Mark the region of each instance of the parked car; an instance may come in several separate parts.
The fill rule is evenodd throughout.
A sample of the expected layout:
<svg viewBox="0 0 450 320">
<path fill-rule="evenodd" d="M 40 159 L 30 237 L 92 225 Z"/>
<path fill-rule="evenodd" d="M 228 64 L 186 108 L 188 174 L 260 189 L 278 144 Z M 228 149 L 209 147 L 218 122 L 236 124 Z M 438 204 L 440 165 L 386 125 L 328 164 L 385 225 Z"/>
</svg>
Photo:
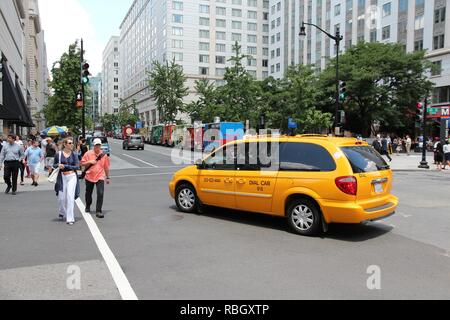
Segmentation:
<svg viewBox="0 0 450 320">
<path fill-rule="evenodd" d="M 132 135 L 128 137 L 128 138 L 124 140 L 123 145 L 123 150 L 128 150 L 132 149 L 143 150 L 145 149 L 144 138 L 143 136 L 139 135 Z"/>
</svg>

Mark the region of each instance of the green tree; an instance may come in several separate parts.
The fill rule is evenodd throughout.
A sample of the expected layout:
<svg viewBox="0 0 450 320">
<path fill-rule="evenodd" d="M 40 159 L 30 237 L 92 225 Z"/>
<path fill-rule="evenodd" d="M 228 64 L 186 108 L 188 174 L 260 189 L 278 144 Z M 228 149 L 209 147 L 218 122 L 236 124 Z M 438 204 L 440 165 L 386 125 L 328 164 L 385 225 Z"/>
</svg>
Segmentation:
<svg viewBox="0 0 450 320">
<path fill-rule="evenodd" d="M 260 87 L 257 82 L 248 72 L 243 65 L 242 61 L 250 57 L 241 53 L 241 46 L 237 41 L 233 46 L 234 56 L 230 60 L 234 66 L 226 68 L 224 77 L 225 85 L 218 88 L 217 104 L 223 107 L 217 109 L 217 114 L 223 114 L 222 117 L 227 121 L 241 121 L 250 120 L 251 127 L 258 125 L 260 113 Z"/>
<path fill-rule="evenodd" d="M 344 109 L 347 114 L 348 122 L 346 129 L 368 136 L 374 131 L 373 125 L 374 121 L 378 121 L 382 124 L 381 131 L 411 132 L 413 127 L 416 104 L 425 96 L 426 91 L 432 89 L 432 84 L 426 77 L 426 71 L 430 68 L 430 64 L 424 59 L 425 51 L 406 53 L 400 44 L 366 43 L 360 43 L 343 53 L 340 63 L 341 79 L 346 82 L 347 88 L 349 94 L 344 104 Z M 323 94 L 320 100 L 325 102 L 320 106 L 325 110 L 333 110 L 334 106 L 329 97 L 335 95 L 335 59 L 330 61 L 328 68 L 321 74 L 321 86 L 323 90 Z"/>
<path fill-rule="evenodd" d="M 139 115 L 135 100 L 132 100 L 134 101 L 130 104 L 124 101 L 121 101 L 119 109 L 119 112 L 117 116 L 117 122 L 119 126 L 123 127 L 127 125 L 135 126 L 135 125 L 139 120 Z"/>
<path fill-rule="evenodd" d="M 328 129 L 331 125 L 330 120 L 332 115 L 328 113 L 324 113 L 316 108 L 317 100 L 319 96 L 318 79 L 312 68 L 301 65 L 288 67 L 285 78 L 279 80 L 269 77 L 260 83 L 262 94 L 262 108 L 270 127 L 280 129 L 284 132 L 288 132 L 288 118 L 292 117 L 299 125 L 298 133 L 319 133 Z"/>
<path fill-rule="evenodd" d="M 195 89 L 199 97 L 197 101 L 192 102 L 186 106 L 186 111 L 193 121 L 201 121 L 204 123 L 211 123 L 214 121 L 214 117 L 218 117 L 225 118 L 225 111 L 224 106 L 217 103 L 218 97 L 218 91 L 215 86 L 215 84 L 206 79 L 202 79 L 196 81 Z"/>
<path fill-rule="evenodd" d="M 52 79 L 49 84 L 50 88 L 53 90 L 53 94 L 49 96 L 48 104 L 43 109 L 45 117 L 49 126 L 55 125 L 66 126 L 74 133 L 79 134 L 81 130 L 81 122 L 82 114 L 81 109 L 76 109 L 75 102 L 76 95 L 80 88 L 80 64 L 81 52 L 76 41 L 75 43 L 70 45 L 68 51 L 63 54 L 58 62 L 54 63 L 51 71 L 52 75 Z"/>
<path fill-rule="evenodd" d="M 102 126 L 106 132 L 110 132 L 115 130 L 115 128 L 119 126 L 119 123 L 117 115 L 113 114 L 106 114 L 102 116 L 100 121 L 102 125 Z"/>
<path fill-rule="evenodd" d="M 187 79 L 183 72 L 183 68 L 173 61 L 169 64 L 169 62 L 162 64 L 157 61 L 153 63 L 153 69 L 149 74 L 149 85 L 156 103 L 157 109 L 159 113 L 161 123 L 169 123 L 176 122 L 177 115 L 184 110 L 184 99 L 188 94 L 188 89 L 185 84 Z"/>
</svg>

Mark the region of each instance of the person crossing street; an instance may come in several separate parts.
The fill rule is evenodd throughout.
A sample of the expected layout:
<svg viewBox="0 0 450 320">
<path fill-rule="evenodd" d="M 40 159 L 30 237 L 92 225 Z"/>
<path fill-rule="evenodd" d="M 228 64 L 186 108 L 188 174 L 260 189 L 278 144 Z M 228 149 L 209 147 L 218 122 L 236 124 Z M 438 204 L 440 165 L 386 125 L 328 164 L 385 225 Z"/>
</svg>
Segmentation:
<svg viewBox="0 0 450 320">
<path fill-rule="evenodd" d="M 102 152 L 102 141 L 99 139 L 95 139 L 93 143 L 95 148 L 85 153 L 81 161 L 81 166 L 85 168 L 86 194 L 85 193 L 86 209 L 86 213 L 91 213 L 92 198 L 94 187 L 96 187 L 97 193 L 96 214 L 97 218 L 105 218 L 102 210 L 104 198 L 105 180 L 108 185 L 110 182 L 110 161 L 108 156 Z"/>
<path fill-rule="evenodd" d="M 20 163 L 24 160 L 24 155 L 23 148 L 19 145 L 15 143 L 16 138 L 14 134 L 10 134 L 7 139 L 7 143 L 3 147 L 0 154 L 0 171 L 2 168 L 2 164 L 4 163 L 5 170 L 4 171 L 4 180 L 7 186 L 5 193 L 8 194 L 12 189 L 12 195 L 16 195 L 17 189 L 17 184 L 18 176 L 20 168 Z"/>
</svg>

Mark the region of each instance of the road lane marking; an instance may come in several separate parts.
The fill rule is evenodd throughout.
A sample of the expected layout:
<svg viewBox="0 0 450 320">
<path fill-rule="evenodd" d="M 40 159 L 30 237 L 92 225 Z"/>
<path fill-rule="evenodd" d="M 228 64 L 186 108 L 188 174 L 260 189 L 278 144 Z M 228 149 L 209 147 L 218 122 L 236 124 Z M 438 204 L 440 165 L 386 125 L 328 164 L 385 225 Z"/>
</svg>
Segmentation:
<svg viewBox="0 0 450 320">
<path fill-rule="evenodd" d="M 138 161 L 154 168 L 160 168 L 157 166 L 152 164 L 137 158 L 126 154 L 123 154 L 123 156 L 125 156 L 134 160 Z"/>
<path fill-rule="evenodd" d="M 152 176 L 172 175 L 175 173 L 173 172 L 171 172 L 169 173 L 163 173 L 145 174 L 128 175 L 114 176 L 110 177 L 115 179 L 119 178 L 124 178 L 135 177 Z"/>
<path fill-rule="evenodd" d="M 138 300 L 138 299 L 127 278 L 120 265 L 112 252 L 94 220 L 90 214 L 85 213 L 85 206 L 81 200 L 77 198 L 76 203 L 84 218 L 102 256 L 105 262 L 106 263 L 115 283 L 123 300 Z"/>
</svg>

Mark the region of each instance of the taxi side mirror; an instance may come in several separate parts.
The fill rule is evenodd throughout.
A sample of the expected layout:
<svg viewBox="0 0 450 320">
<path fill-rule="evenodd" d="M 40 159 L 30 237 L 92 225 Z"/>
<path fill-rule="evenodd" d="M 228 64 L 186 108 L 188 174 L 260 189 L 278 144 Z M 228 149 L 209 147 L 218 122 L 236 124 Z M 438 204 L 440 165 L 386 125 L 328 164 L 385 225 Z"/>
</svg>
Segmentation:
<svg viewBox="0 0 450 320">
<path fill-rule="evenodd" d="M 196 159 L 195 165 L 196 165 L 198 170 L 201 170 L 205 168 L 205 162 L 200 159 L 198 159 L 197 161 Z"/>
</svg>

